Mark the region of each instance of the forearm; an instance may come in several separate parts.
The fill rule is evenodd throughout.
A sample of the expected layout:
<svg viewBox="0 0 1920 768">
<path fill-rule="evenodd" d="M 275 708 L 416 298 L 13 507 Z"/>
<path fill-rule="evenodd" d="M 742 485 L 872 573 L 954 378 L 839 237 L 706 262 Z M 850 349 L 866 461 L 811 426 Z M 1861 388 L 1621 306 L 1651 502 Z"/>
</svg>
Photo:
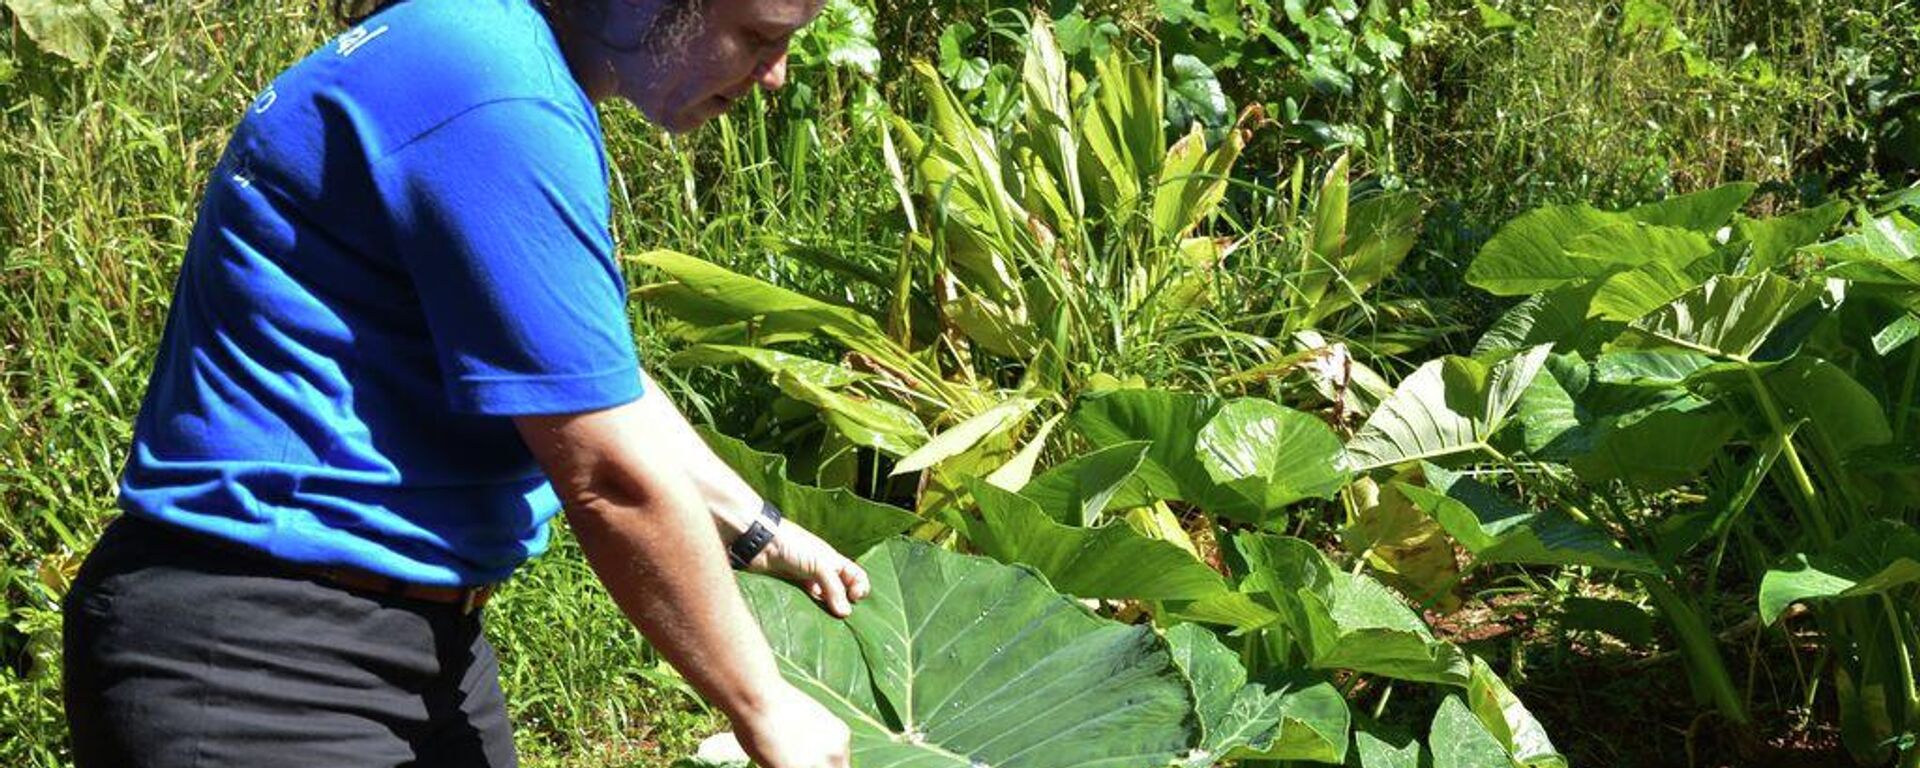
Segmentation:
<svg viewBox="0 0 1920 768">
<path fill-rule="evenodd" d="M 678 459 L 695 491 L 702 501 L 723 541 L 730 541 L 748 528 L 758 517 L 762 504 L 761 496 L 708 447 L 663 388 L 643 370 L 641 374 L 646 394 L 638 402 L 650 439 L 660 442 L 662 448 Z"/>
<path fill-rule="evenodd" d="M 704 505 L 690 483 L 670 472 L 653 472 L 640 499 L 616 492 L 601 496 L 599 501 L 568 508 L 567 517 L 593 568 L 619 607 L 661 653 L 701 694 L 737 721 L 759 712 L 780 681 L 770 650 L 739 594 Z"/>
</svg>

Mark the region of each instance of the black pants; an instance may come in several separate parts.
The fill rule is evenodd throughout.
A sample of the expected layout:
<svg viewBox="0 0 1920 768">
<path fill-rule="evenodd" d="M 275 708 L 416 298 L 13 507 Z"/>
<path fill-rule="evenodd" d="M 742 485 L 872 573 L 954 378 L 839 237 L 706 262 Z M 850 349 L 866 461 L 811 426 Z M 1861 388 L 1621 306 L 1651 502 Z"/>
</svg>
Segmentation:
<svg viewBox="0 0 1920 768">
<path fill-rule="evenodd" d="M 360 593 L 302 577 L 271 559 L 230 548 L 161 523 L 124 517 L 112 523 L 82 568 L 65 604 L 66 709 L 78 768 L 122 767 L 167 768 L 243 766 L 514 766 L 515 756 L 495 659 L 476 614 L 464 616 L 458 607 Z"/>
</svg>

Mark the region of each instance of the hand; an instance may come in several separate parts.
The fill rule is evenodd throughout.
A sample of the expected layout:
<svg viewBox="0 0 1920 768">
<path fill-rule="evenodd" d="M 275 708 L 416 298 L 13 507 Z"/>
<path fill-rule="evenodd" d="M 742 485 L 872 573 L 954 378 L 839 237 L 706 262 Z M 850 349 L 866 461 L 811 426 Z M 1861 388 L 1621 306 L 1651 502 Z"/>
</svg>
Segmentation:
<svg viewBox="0 0 1920 768">
<path fill-rule="evenodd" d="M 850 759 L 850 732 L 845 724 L 810 697 L 783 683 L 768 705 L 753 715 L 734 721 L 735 735 L 756 766 L 767 768 L 848 768 Z"/>
<path fill-rule="evenodd" d="M 853 603 L 865 598 L 870 590 L 867 573 L 859 565 L 835 550 L 823 540 L 792 520 L 783 520 L 775 530 L 775 535 L 762 554 L 749 563 L 748 570 L 789 580 L 804 587 L 812 597 L 823 604 L 836 617 L 844 618 L 850 614 Z"/>
</svg>

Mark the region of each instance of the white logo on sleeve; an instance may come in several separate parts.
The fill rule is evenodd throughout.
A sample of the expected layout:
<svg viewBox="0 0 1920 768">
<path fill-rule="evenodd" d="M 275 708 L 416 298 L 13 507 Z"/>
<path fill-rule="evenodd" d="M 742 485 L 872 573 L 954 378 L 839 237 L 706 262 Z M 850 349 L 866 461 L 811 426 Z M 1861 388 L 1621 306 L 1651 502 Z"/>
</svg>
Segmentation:
<svg viewBox="0 0 1920 768">
<path fill-rule="evenodd" d="M 277 101 L 277 92 L 274 86 L 270 84 L 267 88 L 258 95 L 254 101 L 251 108 L 254 114 L 262 114 L 269 110 Z"/>
<path fill-rule="evenodd" d="M 369 31 L 364 25 L 355 27 L 340 36 L 337 42 L 337 54 L 343 57 L 349 56 L 364 46 L 388 31 L 388 25 L 382 25 Z"/>
</svg>

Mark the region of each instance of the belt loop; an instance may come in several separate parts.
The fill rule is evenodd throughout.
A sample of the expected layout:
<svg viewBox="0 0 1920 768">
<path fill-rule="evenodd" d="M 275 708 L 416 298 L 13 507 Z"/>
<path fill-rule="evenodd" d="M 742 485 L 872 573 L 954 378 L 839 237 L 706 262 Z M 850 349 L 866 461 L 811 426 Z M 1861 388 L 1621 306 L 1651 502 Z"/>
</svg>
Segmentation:
<svg viewBox="0 0 1920 768">
<path fill-rule="evenodd" d="M 488 588 L 484 586 L 464 588 L 461 603 L 461 615 L 471 615 L 484 601 L 484 596 Z"/>
</svg>

